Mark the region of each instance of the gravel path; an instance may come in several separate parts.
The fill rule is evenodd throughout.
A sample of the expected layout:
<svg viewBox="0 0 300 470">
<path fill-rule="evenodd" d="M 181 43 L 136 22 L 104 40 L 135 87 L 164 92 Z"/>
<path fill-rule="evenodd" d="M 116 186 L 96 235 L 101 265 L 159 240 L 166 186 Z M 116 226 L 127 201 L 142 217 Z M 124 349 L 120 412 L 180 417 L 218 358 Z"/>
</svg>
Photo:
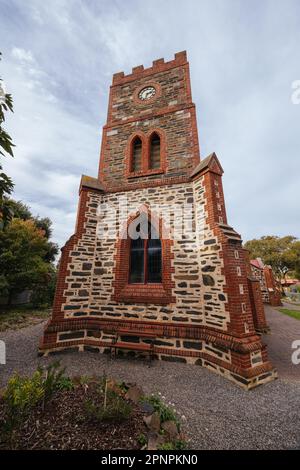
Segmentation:
<svg viewBox="0 0 300 470">
<path fill-rule="evenodd" d="M 111 360 L 106 356 L 91 352 L 79 353 L 66 353 L 46 358 L 37 358 L 37 346 L 43 327 L 43 323 L 20 330 L 10 331 L 0 334 L 0 339 L 5 340 L 7 351 L 7 365 L 0 365 L 0 384 L 4 385 L 14 369 L 24 374 L 32 373 L 38 364 L 47 364 L 54 359 L 60 359 L 71 375 L 101 374 L 105 371 L 109 376 L 140 384 L 147 393 L 160 391 L 167 399 L 175 404 L 177 410 L 187 418 L 186 431 L 191 441 L 189 446 L 194 449 L 271 449 L 300 448 L 300 364 L 298 376 L 287 374 L 276 381 L 249 391 L 244 391 L 228 381 L 204 368 L 190 365 L 154 361 L 150 366 L 146 360 L 122 359 Z M 273 344 L 278 332 L 275 327 L 272 338 Z M 293 320 L 282 315 L 286 321 Z M 282 342 L 280 347 L 284 348 Z"/>
<path fill-rule="evenodd" d="M 265 306 L 265 310 L 267 321 L 271 328 L 271 333 L 264 336 L 264 341 L 268 347 L 268 354 L 277 370 L 280 378 L 290 382 L 292 381 L 300 383 L 300 365 L 294 365 L 291 360 L 291 356 L 293 351 L 292 347 L 292 343 L 297 340 L 300 340 L 300 320 L 293 318 L 281 313 L 275 309 L 269 306 Z"/>
<path fill-rule="evenodd" d="M 285 309 L 300 311 L 300 305 L 299 303 L 295 303 L 293 304 L 288 302 L 284 302 L 283 300 L 282 304 L 283 304 L 281 308 L 287 308 Z"/>
</svg>

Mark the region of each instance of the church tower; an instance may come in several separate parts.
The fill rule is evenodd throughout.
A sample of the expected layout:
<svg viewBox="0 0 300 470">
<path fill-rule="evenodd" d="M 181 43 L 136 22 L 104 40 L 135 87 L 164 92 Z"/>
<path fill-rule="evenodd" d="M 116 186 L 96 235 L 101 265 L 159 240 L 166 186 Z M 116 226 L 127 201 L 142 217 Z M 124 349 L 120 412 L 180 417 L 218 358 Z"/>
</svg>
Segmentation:
<svg viewBox="0 0 300 470">
<path fill-rule="evenodd" d="M 200 161 L 195 106 L 192 101 L 188 62 L 185 52 L 179 52 L 172 61 L 155 60 L 150 68 L 134 67 L 128 76 L 121 72 L 114 75 L 110 90 L 107 121 L 103 129 L 98 179 L 82 175 L 76 228 L 75 232 L 63 248 L 52 316 L 46 327 L 40 346 L 40 352 L 45 355 L 54 350 L 73 349 L 109 352 L 147 354 L 160 360 L 186 362 L 204 366 L 248 389 L 277 377 L 257 331 L 264 331 L 267 327 L 257 281 L 251 277 L 248 259 L 239 234 L 228 225 L 222 185 L 223 170 L 215 153 Z"/>
</svg>

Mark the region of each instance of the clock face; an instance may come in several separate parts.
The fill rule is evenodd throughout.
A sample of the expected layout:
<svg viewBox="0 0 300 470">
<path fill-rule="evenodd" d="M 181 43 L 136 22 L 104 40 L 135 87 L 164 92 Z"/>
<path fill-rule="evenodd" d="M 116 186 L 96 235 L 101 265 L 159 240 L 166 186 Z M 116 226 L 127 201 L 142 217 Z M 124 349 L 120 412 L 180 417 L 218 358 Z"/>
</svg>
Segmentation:
<svg viewBox="0 0 300 470">
<path fill-rule="evenodd" d="M 151 98 L 156 94 L 156 90 L 153 86 L 149 86 L 144 88 L 138 94 L 139 99 L 143 101 Z"/>
</svg>

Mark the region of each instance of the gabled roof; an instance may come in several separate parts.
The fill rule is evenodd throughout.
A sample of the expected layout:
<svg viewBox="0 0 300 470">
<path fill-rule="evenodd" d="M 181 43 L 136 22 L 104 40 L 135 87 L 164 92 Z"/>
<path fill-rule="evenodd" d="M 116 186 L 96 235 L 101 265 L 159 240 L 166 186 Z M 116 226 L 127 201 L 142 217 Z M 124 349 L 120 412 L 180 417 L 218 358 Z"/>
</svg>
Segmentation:
<svg viewBox="0 0 300 470">
<path fill-rule="evenodd" d="M 250 260 L 250 264 L 256 267 L 257 268 L 262 269 L 261 267 L 256 259 L 252 260 Z"/>
<path fill-rule="evenodd" d="M 193 177 L 199 173 L 201 173 L 208 169 L 209 169 L 214 172 L 219 174 L 223 174 L 223 169 L 215 153 L 216 152 L 213 152 L 198 164 L 192 172 L 190 177 Z"/>
<path fill-rule="evenodd" d="M 257 259 L 250 260 L 250 264 L 251 264 L 256 267 L 260 269 L 263 269 L 264 268 L 264 264 L 261 259 L 262 258 L 255 258 Z"/>
</svg>

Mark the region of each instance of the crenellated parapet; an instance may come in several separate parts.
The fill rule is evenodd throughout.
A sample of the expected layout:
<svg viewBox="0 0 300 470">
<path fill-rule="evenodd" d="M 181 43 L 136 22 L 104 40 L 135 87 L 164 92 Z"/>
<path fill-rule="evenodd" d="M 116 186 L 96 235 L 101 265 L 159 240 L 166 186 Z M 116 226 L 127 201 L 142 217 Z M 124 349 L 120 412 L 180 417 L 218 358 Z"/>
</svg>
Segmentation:
<svg viewBox="0 0 300 470">
<path fill-rule="evenodd" d="M 124 71 L 113 74 L 113 78 L 112 85 L 118 85 L 150 75 L 161 72 L 167 71 L 168 69 L 183 65 L 187 63 L 187 56 L 186 51 L 182 51 L 175 54 L 173 60 L 165 62 L 163 58 L 157 59 L 153 61 L 151 67 L 146 68 L 145 69 L 143 65 L 139 65 L 132 68 L 132 73 L 125 75 Z"/>
</svg>

